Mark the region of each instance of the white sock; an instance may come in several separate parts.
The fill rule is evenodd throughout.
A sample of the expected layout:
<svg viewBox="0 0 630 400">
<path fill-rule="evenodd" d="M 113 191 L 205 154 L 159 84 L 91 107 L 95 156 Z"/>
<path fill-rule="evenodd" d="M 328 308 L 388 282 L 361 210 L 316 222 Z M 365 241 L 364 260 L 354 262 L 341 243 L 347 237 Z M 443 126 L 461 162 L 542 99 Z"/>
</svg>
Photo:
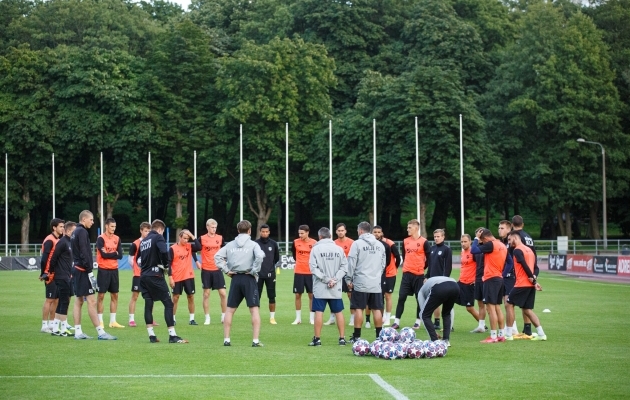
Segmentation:
<svg viewBox="0 0 630 400">
<path fill-rule="evenodd" d="M 59 322 L 61 322 L 57 319 L 55 319 L 52 324 L 52 331 L 54 332 L 58 332 L 59 330 Z"/>
<path fill-rule="evenodd" d="M 68 327 L 67 320 L 64 320 L 60 322 L 61 324 L 60 330 L 63 331 L 69 330 L 68 329 Z"/>
<path fill-rule="evenodd" d="M 230 343 L 230 338 L 228 337 L 229 338 L 224 338 L 224 342 L 226 342 Z"/>
<path fill-rule="evenodd" d="M 505 336 L 507 337 L 511 337 L 512 335 L 512 329 L 511 327 L 507 327 L 505 331 Z"/>
<path fill-rule="evenodd" d="M 170 336 L 176 336 L 176 332 L 174 327 L 170 327 L 172 328 L 168 328 L 168 332 Z"/>
<path fill-rule="evenodd" d="M 503 329 L 499 329 L 498 332 L 498 337 L 504 337 L 504 331 Z"/>
<path fill-rule="evenodd" d="M 483 320 L 479 320 L 479 328 L 485 329 L 485 319 L 481 319 Z"/>
<path fill-rule="evenodd" d="M 75 336 L 78 336 L 82 334 L 82 330 L 81 325 L 75 325 Z"/>
<path fill-rule="evenodd" d="M 331 313 L 329 319 L 330 323 L 331 322 L 335 321 L 336 317 L 335 319 L 335 314 Z"/>
<path fill-rule="evenodd" d="M 545 335 L 543 330 L 542 326 L 540 326 L 536 328 L 539 336 L 543 336 Z"/>
<path fill-rule="evenodd" d="M 301 310 L 296 310 L 296 320 L 301 320 Z"/>
<path fill-rule="evenodd" d="M 423 324 L 421 323 L 423 322 L 419 319 L 416 319 L 416 322 L 415 323 L 419 325 Z"/>
<path fill-rule="evenodd" d="M 103 314 L 98 314 L 98 319 L 101 325 L 102 323 L 103 325 Z"/>
<path fill-rule="evenodd" d="M 129 314 L 129 322 L 133 322 L 135 321 L 135 317 L 134 314 Z"/>
<path fill-rule="evenodd" d="M 316 312 L 310 312 L 310 321 L 314 321 L 315 313 Z"/>
<path fill-rule="evenodd" d="M 194 319 L 194 313 L 191 313 L 190 316 L 190 321 L 193 321 Z"/>
<path fill-rule="evenodd" d="M 205 320 L 209 321 L 210 319 L 210 314 L 205 314 Z"/>
<path fill-rule="evenodd" d="M 110 313 L 110 324 L 114 323 L 115 321 L 116 323 L 116 313 Z"/>
<path fill-rule="evenodd" d="M 176 321 L 176 317 L 174 313 L 173 318 L 173 320 Z"/>
<path fill-rule="evenodd" d="M 516 322 L 514 322 L 512 328 L 512 332 L 514 333 L 518 333 L 518 330 Z"/>
<path fill-rule="evenodd" d="M 253 339 L 253 343 L 259 343 L 259 339 Z"/>
<path fill-rule="evenodd" d="M 147 329 L 149 336 L 155 336 L 154 330 L 153 326 L 148 326 Z"/>
<path fill-rule="evenodd" d="M 43 320 L 42 323 L 42 328 L 47 328 L 48 326 L 48 320 Z"/>
<path fill-rule="evenodd" d="M 275 312 L 270 312 L 270 317 L 271 319 L 275 319 Z"/>
<path fill-rule="evenodd" d="M 351 322 L 355 321 L 354 320 L 354 314 L 351 314 L 350 321 Z"/>
<path fill-rule="evenodd" d="M 97 332 L 99 336 L 105 334 L 105 331 L 103 327 L 99 326 L 97 327 L 96 328 Z"/>
<path fill-rule="evenodd" d="M 400 319 L 399 318 L 395 318 L 395 322 L 393 323 L 398 324 L 400 323 Z"/>
<path fill-rule="evenodd" d="M 221 322 L 223 323 L 224 322 L 225 314 L 226 313 L 222 313 L 221 316 Z"/>
<path fill-rule="evenodd" d="M 497 331 L 495 330 L 491 330 L 490 333 L 491 333 L 491 337 L 492 339 L 496 339 L 497 337 Z"/>
</svg>

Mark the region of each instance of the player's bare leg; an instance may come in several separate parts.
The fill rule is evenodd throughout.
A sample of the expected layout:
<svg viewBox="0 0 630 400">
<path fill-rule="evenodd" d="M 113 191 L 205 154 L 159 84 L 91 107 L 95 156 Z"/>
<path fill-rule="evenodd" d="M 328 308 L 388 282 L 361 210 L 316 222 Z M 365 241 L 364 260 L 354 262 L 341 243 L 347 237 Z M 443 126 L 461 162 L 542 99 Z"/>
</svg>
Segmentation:
<svg viewBox="0 0 630 400">
<path fill-rule="evenodd" d="M 100 325 L 103 325 L 103 317 L 102 317 L 104 310 L 104 299 L 105 293 L 97 293 L 97 312 Z"/>
<path fill-rule="evenodd" d="M 110 293 L 110 320 L 109 327 L 120 328 L 124 328 L 124 326 L 117 323 L 116 318 L 117 309 L 118 303 L 118 297 L 119 299 L 118 293 Z"/>
<path fill-rule="evenodd" d="M 335 316 L 340 338 L 346 337 L 345 336 L 345 319 L 342 312 L 337 312 L 339 313 L 334 314 Z"/>
<path fill-rule="evenodd" d="M 251 307 L 250 310 L 251 317 L 252 321 L 253 337 L 253 342 L 256 343 L 259 341 L 259 337 L 261 322 L 260 318 L 259 307 Z"/>
<path fill-rule="evenodd" d="M 527 315 L 528 318 L 535 327 L 537 330 L 537 336 L 533 337 L 532 340 L 545 340 L 547 339 L 539 320 L 539 319 L 532 309 L 522 309 L 523 313 Z"/>
<path fill-rule="evenodd" d="M 296 318 L 294 322 L 292 323 L 293 325 L 300 324 L 301 322 L 301 313 L 302 303 L 301 296 L 302 298 L 302 293 L 295 293 L 295 302 Z"/>
<path fill-rule="evenodd" d="M 224 333 L 224 346 L 226 342 L 230 344 L 230 333 L 232 322 L 233 316 L 236 310 L 237 309 L 233 308 L 228 307 L 226 311 L 226 314 L 224 320 L 224 329 L 223 327 Z"/>
<path fill-rule="evenodd" d="M 363 310 L 361 309 L 355 309 L 354 312 L 354 329 L 353 338 L 356 339 L 360 337 L 361 333 L 361 329 L 363 322 Z"/>
<path fill-rule="evenodd" d="M 381 326 L 389 326 L 390 324 L 390 319 L 392 308 L 392 293 L 389 293 L 389 292 L 384 294 L 385 306 L 385 312 L 383 316 L 383 325 Z"/>
<path fill-rule="evenodd" d="M 321 331 L 323 324 L 323 312 L 317 311 L 315 312 L 314 325 L 314 335 L 317 339 L 321 337 Z"/>
<path fill-rule="evenodd" d="M 190 314 L 190 319 L 189 321 L 190 325 L 196 325 L 196 323 L 194 320 L 195 307 L 194 300 L 194 294 L 189 294 L 191 295 L 187 295 L 188 306 L 189 316 Z"/>
<path fill-rule="evenodd" d="M 468 312 L 472 315 L 475 320 L 475 321 L 479 321 L 479 314 L 475 308 L 473 307 L 475 306 L 467 306 L 466 308 L 467 312 Z"/>
<path fill-rule="evenodd" d="M 312 324 L 314 324 L 314 314 L 312 311 L 313 293 L 308 293 L 309 301 L 309 322 Z"/>
<path fill-rule="evenodd" d="M 173 315 L 175 322 L 176 320 L 176 314 L 177 310 L 178 302 L 180 295 L 173 294 L 172 296 L 173 306 Z"/>
<path fill-rule="evenodd" d="M 227 296 L 225 287 L 224 288 L 218 289 L 218 292 L 220 297 L 221 311 L 222 309 L 221 323 L 223 323 L 225 314 L 226 314 L 227 304 Z"/>
</svg>

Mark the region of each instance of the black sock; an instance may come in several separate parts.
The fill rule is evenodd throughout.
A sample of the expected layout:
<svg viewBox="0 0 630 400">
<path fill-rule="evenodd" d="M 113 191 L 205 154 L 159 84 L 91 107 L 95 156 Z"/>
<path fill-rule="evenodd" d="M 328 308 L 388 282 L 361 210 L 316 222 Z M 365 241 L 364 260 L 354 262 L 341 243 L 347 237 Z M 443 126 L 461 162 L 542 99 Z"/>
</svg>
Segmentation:
<svg viewBox="0 0 630 400">
<path fill-rule="evenodd" d="M 434 324 L 436 325 L 440 325 L 440 318 L 435 318 L 435 320 Z"/>
<path fill-rule="evenodd" d="M 366 322 L 370 322 L 371 315 L 366 315 Z"/>
<path fill-rule="evenodd" d="M 320 340 L 320 337 L 316 337 L 315 335 L 314 339 L 317 340 L 315 341 Z"/>
<path fill-rule="evenodd" d="M 524 326 L 523 333 L 527 335 L 531 336 L 532 332 L 531 327 L 531 323 L 525 323 Z"/>
<path fill-rule="evenodd" d="M 376 338 L 378 338 L 382 329 L 382 327 L 377 327 L 375 328 L 376 334 Z"/>
<path fill-rule="evenodd" d="M 353 337 L 355 338 L 359 338 L 361 335 L 361 328 L 354 328 L 354 330 Z"/>
</svg>

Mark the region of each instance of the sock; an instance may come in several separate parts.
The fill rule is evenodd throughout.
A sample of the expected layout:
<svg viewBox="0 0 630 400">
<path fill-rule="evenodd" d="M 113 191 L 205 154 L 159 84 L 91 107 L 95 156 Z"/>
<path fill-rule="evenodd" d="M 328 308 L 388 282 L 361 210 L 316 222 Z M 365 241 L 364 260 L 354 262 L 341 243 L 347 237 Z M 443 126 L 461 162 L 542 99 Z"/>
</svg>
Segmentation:
<svg viewBox="0 0 630 400">
<path fill-rule="evenodd" d="M 75 337 L 80 335 L 82 334 L 82 330 L 81 325 L 75 325 Z"/>
<path fill-rule="evenodd" d="M 498 332 L 498 337 L 504 337 L 504 331 L 503 329 L 499 329 Z"/>
<path fill-rule="evenodd" d="M 224 321 L 225 313 L 222 313 L 221 316 L 221 322 L 223 322 Z"/>
<path fill-rule="evenodd" d="M 491 333 L 491 337 L 492 339 L 496 339 L 497 337 L 497 331 L 495 330 L 491 330 L 490 333 Z"/>
<path fill-rule="evenodd" d="M 230 338 L 228 337 L 229 338 L 224 338 L 224 342 L 226 342 L 230 343 Z"/>
<path fill-rule="evenodd" d="M 485 329 L 485 319 L 481 319 L 483 320 L 479 320 L 479 328 Z"/>
<path fill-rule="evenodd" d="M 332 314 L 330 314 L 329 322 L 334 322 L 336 319 L 335 314 L 330 313 Z"/>
<path fill-rule="evenodd" d="M 382 327 L 377 327 L 375 328 L 376 334 L 376 338 L 379 338 L 380 333 L 382 329 Z"/>
<path fill-rule="evenodd" d="M 353 337 L 358 338 L 361 336 L 361 328 L 354 328 L 354 330 Z"/>
<path fill-rule="evenodd" d="M 99 336 L 105 334 L 105 331 L 103 327 L 99 326 L 97 327 L 96 328 L 97 332 Z"/>
<path fill-rule="evenodd" d="M 512 328 L 512 332 L 514 333 L 518 333 L 518 330 L 516 322 L 514 322 Z"/>
<path fill-rule="evenodd" d="M 192 321 L 194 320 L 194 313 L 192 313 L 189 315 L 190 321 Z"/>
<path fill-rule="evenodd" d="M 505 336 L 507 337 L 511 337 L 512 335 L 512 329 L 514 328 L 508 327 L 507 327 L 505 331 Z"/>
<path fill-rule="evenodd" d="M 419 325 L 422 325 L 422 321 L 420 319 L 416 319 L 416 322 L 415 323 Z"/>
<path fill-rule="evenodd" d="M 545 336 L 542 326 L 540 326 L 536 328 L 539 336 Z"/>
<path fill-rule="evenodd" d="M 275 312 L 270 312 L 270 319 L 275 319 Z"/>
<path fill-rule="evenodd" d="M 531 336 L 532 332 L 531 327 L 531 323 L 526 323 L 528 324 L 524 324 L 523 333 L 527 334 L 527 335 Z"/>
<path fill-rule="evenodd" d="M 134 314 L 129 314 L 129 320 L 130 322 L 134 322 L 135 321 L 135 317 Z"/>
<path fill-rule="evenodd" d="M 253 339 L 253 343 L 257 344 L 258 342 L 259 344 L 259 339 Z"/>
<path fill-rule="evenodd" d="M 115 321 L 116 323 L 116 313 L 110 313 L 110 324 L 114 323 Z"/>
<path fill-rule="evenodd" d="M 440 324 L 440 318 L 435 318 L 434 324 L 439 326 Z"/>
<path fill-rule="evenodd" d="M 168 328 L 169 337 L 170 336 L 176 336 L 176 332 L 174 327 L 170 327 L 172 328 Z"/>
<path fill-rule="evenodd" d="M 398 324 L 400 323 L 400 319 L 399 318 L 395 318 L 395 322 L 393 323 Z"/>
<path fill-rule="evenodd" d="M 316 312 L 310 312 L 310 321 L 314 321 L 315 313 Z"/>
<path fill-rule="evenodd" d="M 42 328 L 47 328 L 48 326 L 48 320 L 43 320 L 42 323 Z"/>
<path fill-rule="evenodd" d="M 301 322 L 301 310 L 296 310 L 296 320 L 300 320 Z"/>
<path fill-rule="evenodd" d="M 103 314 L 98 314 L 98 319 L 101 325 L 102 323 L 103 325 Z"/>
<path fill-rule="evenodd" d="M 155 336 L 154 330 L 153 326 L 148 326 L 147 329 L 149 336 Z"/>
<path fill-rule="evenodd" d="M 371 315 L 366 315 L 366 322 L 369 322 L 367 323 L 371 322 Z"/>
<path fill-rule="evenodd" d="M 320 340 L 320 337 L 315 336 L 314 339 L 315 341 Z"/>
<path fill-rule="evenodd" d="M 60 321 L 57 319 L 55 319 L 52 323 L 52 331 L 55 332 L 59 332 L 59 325 Z"/>
<path fill-rule="evenodd" d="M 354 323 L 354 315 L 352 314 L 350 318 L 350 323 Z"/>
<path fill-rule="evenodd" d="M 205 320 L 208 321 L 210 320 L 210 314 L 205 314 Z"/>
<path fill-rule="evenodd" d="M 176 320 L 176 316 L 174 313 L 173 317 L 174 323 Z"/>
<path fill-rule="evenodd" d="M 63 331 L 64 331 L 68 330 L 68 327 L 67 320 L 63 320 L 65 321 L 61 321 L 61 326 L 60 330 Z"/>
</svg>

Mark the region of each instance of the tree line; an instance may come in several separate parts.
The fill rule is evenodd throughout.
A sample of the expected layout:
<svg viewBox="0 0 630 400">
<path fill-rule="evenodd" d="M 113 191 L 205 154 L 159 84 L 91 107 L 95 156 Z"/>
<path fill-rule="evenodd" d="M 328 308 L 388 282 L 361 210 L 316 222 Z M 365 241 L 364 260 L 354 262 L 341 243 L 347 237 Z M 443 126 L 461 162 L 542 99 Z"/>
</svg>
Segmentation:
<svg viewBox="0 0 630 400">
<path fill-rule="evenodd" d="M 162 0 L 134 2 L 127 0 L 0 0 L 0 141 L 9 158 L 9 216 L 22 221 L 21 241 L 28 242 L 34 216 L 43 228 L 51 215 L 51 152 L 56 156 L 56 194 L 59 207 L 82 201 L 97 211 L 100 184 L 100 151 L 104 157 L 106 218 L 116 214 L 117 201 L 127 200 L 138 210 L 147 209 L 147 152 L 152 153 L 152 215 L 164 219 L 170 206 L 176 209 L 172 227 L 192 226 L 193 151 L 198 151 L 197 182 L 207 212 L 223 226 L 232 226 L 239 208 L 239 124 L 243 124 L 244 174 L 247 210 L 261 225 L 275 212 L 284 220 L 285 126 L 288 122 L 292 220 L 295 224 L 311 222 L 328 211 L 328 119 L 333 121 L 334 196 L 335 214 L 372 218 L 372 119 L 377 120 L 378 222 L 389 232 L 404 232 L 400 219 L 415 208 L 415 116 L 419 121 L 422 214 L 431 203 L 433 215 L 423 215 L 423 230 L 445 226 L 447 218 L 459 218 L 459 113 L 464 115 L 464 165 L 466 210 L 495 210 L 511 216 L 526 209 L 546 219 L 547 235 L 572 235 L 572 221 L 589 219 L 588 237 L 598 238 L 601 215 L 601 154 L 598 148 L 576 142 L 579 137 L 602 143 L 606 150 L 609 219 L 630 235 L 630 129 L 630 0 L 599 1 L 583 6 L 569 1 L 499 0 L 193 0 L 189 11 Z"/>
</svg>

